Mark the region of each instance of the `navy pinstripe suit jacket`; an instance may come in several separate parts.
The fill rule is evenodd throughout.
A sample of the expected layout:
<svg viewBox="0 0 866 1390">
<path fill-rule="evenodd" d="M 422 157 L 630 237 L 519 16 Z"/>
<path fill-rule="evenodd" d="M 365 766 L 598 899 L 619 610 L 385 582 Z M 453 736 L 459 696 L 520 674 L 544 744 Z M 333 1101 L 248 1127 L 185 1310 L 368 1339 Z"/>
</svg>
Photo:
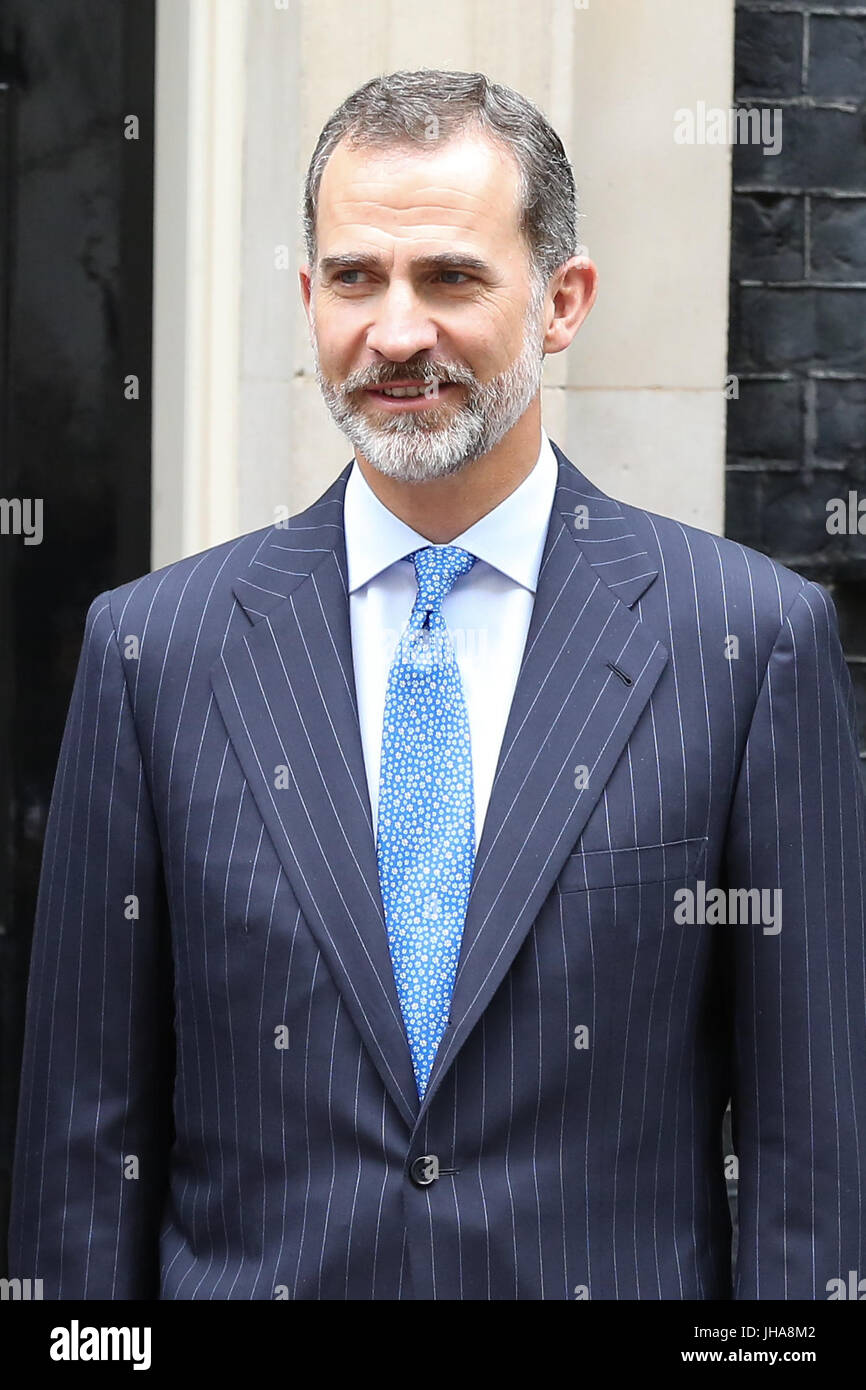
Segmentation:
<svg viewBox="0 0 866 1390">
<path fill-rule="evenodd" d="M 307 511 L 101 594 L 90 606 L 47 825 L 32 960 L 11 1214 L 10 1273 L 44 1280 L 45 1297 L 134 1299 L 825 1299 L 827 1280 L 866 1270 L 863 1207 L 866 1146 L 866 1000 L 864 996 L 864 814 L 850 682 L 827 592 L 753 550 L 606 497 L 557 450 L 558 481 L 533 614 L 475 866 L 450 1017 L 423 1102 L 419 1104 L 388 952 L 354 691 L 341 504 L 350 465 Z M 752 922 L 678 925 L 673 894 L 698 887 L 781 889 L 781 931 Z M 732 1278 L 721 1120 L 730 1096 L 739 1169 L 739 1251 Z M 419 1186 L 409 1168 L 422 1154 L 438 1157 L 440 1177 Z"/>
</svg>

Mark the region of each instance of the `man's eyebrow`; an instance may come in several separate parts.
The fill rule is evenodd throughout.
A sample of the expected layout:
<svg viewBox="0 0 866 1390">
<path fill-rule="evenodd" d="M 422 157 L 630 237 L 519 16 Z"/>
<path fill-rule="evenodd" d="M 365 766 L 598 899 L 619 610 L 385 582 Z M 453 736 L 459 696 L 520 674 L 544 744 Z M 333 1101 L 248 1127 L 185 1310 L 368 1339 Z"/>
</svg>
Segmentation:
<svg viewBox="0 0 866 1390">
<path fill-rule="evenodd" d="M 458 252 L 442 252 L 414 259 L 411 263 L 413 268 L 422 272 L 445 269 L 464 270 L 474 270 L 483 274 L 492 274 L 492 268 L 489 263 L 478 257 Z M 325 274 L 336 270 L 351 269 L 378 271 L 382 269 L 383 263 L 379 257 L 360 253 L 346 253 L 324 257 L 319 262 L 320 273 Z"/>
</svg>

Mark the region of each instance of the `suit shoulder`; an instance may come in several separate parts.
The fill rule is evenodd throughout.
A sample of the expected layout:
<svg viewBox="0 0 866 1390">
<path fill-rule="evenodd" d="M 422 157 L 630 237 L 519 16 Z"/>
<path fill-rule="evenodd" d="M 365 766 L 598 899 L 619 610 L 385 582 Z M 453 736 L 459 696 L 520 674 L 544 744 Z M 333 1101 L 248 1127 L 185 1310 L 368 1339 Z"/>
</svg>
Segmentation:
<svg viewBox="0 0 866 1390">
<path fill-rule="evenodd" d="M 747 608 L 766 634 L 777 633 L 785 615 L 801 596 L 810 602 L 833 606 L 828 593 L 818 584 L 757 549 L 711 531 L 635 505 L 606 492 L 580 472 L 556 444 L 552 444 L 560 465 L 559 488 L 587 503 L 590 510 L 609 523 L 620 517 L 660 574 L 648 591 L 652 603 L 662 591 L 666 596 L 672 617 L 700 604 Z"/>
<path fill-rule="evenodd" d="M 732 539 L 651 511 L 621 503 L 625 515 L 666 578 L 669 589 L 682 589 L 690 593 L 705 593 L 711 589 L 721 592 L 733 602 L 748 601 L 759 614 L 778 625 L 799 596 L 827 594 L 819 585 L 765 553 Z"/>
<path fill-rule="evenodd" d="M 231 584 L 254 559 L 273 531 L 270 525 L 215 545 L 138 576 L 96 596 L 90 606 L 90 612 L 108 607 L 114 623 L 144 620 L 154 623 L 167 616 L 174 618 L 181 612 L 201 611 L 210 603 L 226 613 L 233 603 Z"/>
<path fill-rule="evenodd" d="M 351 461 L 314 502 L 288 517 L 207 548 L 142 575 L 97 596 L 90 608 L 108 606 L 115 621 L 122 617 L 143 615 L 151 624 L 163 619 L 190 618 L 207 610 L 219 620 L 234 609 L 233 583 L 244 575 L 277 534 L 282 537 L 288 532 L 313 533 L 332 517 L 336 525 L 342 508 L 343 491 L 352 465 Z"/>
</svg>

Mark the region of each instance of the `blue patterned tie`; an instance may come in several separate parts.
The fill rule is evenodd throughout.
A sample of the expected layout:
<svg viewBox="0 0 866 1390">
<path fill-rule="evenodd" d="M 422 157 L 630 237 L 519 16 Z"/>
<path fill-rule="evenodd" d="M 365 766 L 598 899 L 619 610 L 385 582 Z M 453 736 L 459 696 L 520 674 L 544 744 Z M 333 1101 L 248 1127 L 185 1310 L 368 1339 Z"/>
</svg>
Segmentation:
<svg viewBox="0 0 866 1390">
<path fill-rule="evenodd" d="M 390 667 L 383 723 L 377 838 L 378 868 L 391 957 L 419 1094 L 422 1098 L 447 1020 L 458 960 L 475 852 L 473 781 L 469 724 L 460 674 L 440 605 L 459 575 L 469 572 L 477 557 L 454 545 L 427 546 L 412 553 L 419 593 Z"/>
</svg>

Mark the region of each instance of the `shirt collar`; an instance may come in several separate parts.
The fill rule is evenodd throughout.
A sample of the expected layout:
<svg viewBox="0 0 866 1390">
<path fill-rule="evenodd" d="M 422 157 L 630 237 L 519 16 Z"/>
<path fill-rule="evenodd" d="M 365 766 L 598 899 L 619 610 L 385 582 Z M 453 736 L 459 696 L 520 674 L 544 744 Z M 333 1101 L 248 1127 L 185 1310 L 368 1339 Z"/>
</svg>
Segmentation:
<svg viewBox="0 0 866 1390">
<path fill-rule="evenodd" d="M 535 593 L 558 477 L 557 463 L 546 432 L 542 429 L 540 451 L 534 467 L 520 485 L 506 498 L 450 543 L 464 548 L 522 586 Z M 355 459 L 346 484 L 344 499 L 344 520 L 349 593 L 359 589 L 378 574 L 414 550 L 431 543 L 385 507 L 368 484 Z"/>
</svg>

